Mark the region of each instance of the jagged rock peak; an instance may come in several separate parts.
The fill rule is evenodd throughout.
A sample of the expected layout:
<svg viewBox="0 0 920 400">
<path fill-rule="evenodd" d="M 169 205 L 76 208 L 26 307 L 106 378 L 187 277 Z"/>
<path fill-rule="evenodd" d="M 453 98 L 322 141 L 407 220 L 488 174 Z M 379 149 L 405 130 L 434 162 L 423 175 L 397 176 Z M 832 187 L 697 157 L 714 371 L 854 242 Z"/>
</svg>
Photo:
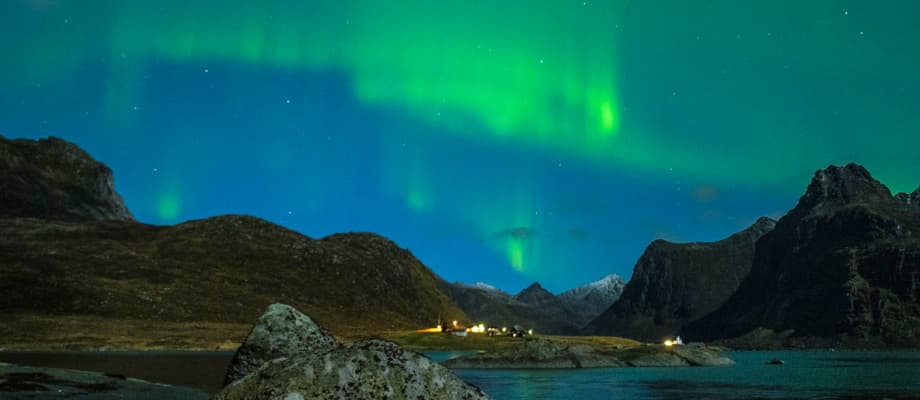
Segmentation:
<svg viewBox="0 0 920 400">
<path fill-rule="evenodd" d="M 556 296 L 541 286 L 538 282 L 535 282 L 514 296 L 514 299 L 527 303 L 533 304 L 537 304 L 548 301 L 555 300 Z"/>
<path fill-rule="evenodd" d="M 817 171 L 800 201 L 799 206 L 814 207 L 828 201 L 847 203 L 862 201 L 878 202 L 891 201 L 893 197 L 889 189 L 884 185 L 872 177 L 868 170 L 858 164 L 850 163 L 843 167 L 831 166 Z"/>
<path fill-rule="evenodd" d="M 518 295 L 519 296 L 527 294 L 536 293 L 549 293 L 546 289 L 541 286 L 539 282 L 534 282 L 526 288 L 521 291 Z"/>
<path fill-rule="evenodd" d="M 120 195 L 115 191 L 112 170 L 72 143 L 53 137 L 37 140 L 19 139 L 11 140 L 0 136 L 0 189 L 0 217 L 27 217 L 47 219 L 70 220 L 92 219 L 101 220 L 134 220 Z"/>
<path fill-rule="evenodd" d="M 616 274 L 610 274 L 596 281 L 570 289 L 560 294 L 561 297 L 582 297 L 592 291 L 609 291 L 614 290 L 619 292 L 626 283 L 625 279 Z"/>
<path fill-rule="evenodd" d="M 750 227 L 771 227 L 769 228 L 775 227 L 776 222 L 777 221 L 773 219 L 768 217 L 761 217 Z"/>
</svg>

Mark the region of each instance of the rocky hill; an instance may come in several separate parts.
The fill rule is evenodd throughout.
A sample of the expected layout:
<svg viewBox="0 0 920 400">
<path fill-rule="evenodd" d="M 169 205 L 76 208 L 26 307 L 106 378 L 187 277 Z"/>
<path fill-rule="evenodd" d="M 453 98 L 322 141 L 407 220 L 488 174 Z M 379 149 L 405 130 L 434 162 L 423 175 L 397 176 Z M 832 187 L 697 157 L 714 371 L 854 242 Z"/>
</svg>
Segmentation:
<svg viewBox="0 0 920 400">
<path fill-rule="evenodd" d="M 734 292 L 749 273 L 754 255 L 754 243 L 763 235 L 773 229 L 774 221 L 768 218 L 761 218 L 750 227 L 718 242 L 681 244 L 658 240 L 650 244 L 635 266 L 632 278 L 626 285 L 620 298 L 608 309 L 585 328 L 585 333 L 622 336 L 640 340 L 657 342 L 663 338 L 676 335 L 684 325 L 717 309 Z"/>
<path fill-rule="evenodd" d="M 876 347 L 881 346 L 916 347 L 920 337 L 920 237 L 919 189 L 911 194 L 892 195 L 888 188 L 873 178 L 865 168 L 851 164 L 843 167 L 832 166 L 816 172 L 810 184 L 794 209 L 778 221 L 776 228 L 758 241 L 752 271 L 738 290 L 719 310 L 686 328 L 687 335 L 706 340 L 735 337 L 738 345 L 762 346 L 779 345 Z"/>
<path fill-rule="evenodd" d="M 78 220 L 92 219 L 129 221 L 133 219 L 122 199 L 115 191 L 112 170 L 95 160 L 76 145 L 53 137 L 41 140 L 10 140 L 0 136 L 0 218 L 27 217 Z"/>
<path fill-rule="evenodd" d="M 597 281 L 586 284 L 569 290 L 559 294 L 558 297 L 567 307 L 575 313 L 575 321 L 580 326 L 586 325 L 595 318 L 601 314 L 615 302 L 620 297 L 627 282 L 621 277 L 615 274 L 611 274 Z"/>
<path fill-rule="evenodd" d="M 169 226 L 155 226 L 134 222 L 113 190 L 110 171 L 71 144 L 53 138 L 42 142 L 4 141 L 0 182 L 4 183 L 0 223 L 0 316 L 8 323 L 0 332 L 36 335 L 35 341 L 41 341 L 41 333 L 14 328 L 26 316 L 156 321 L 171 322 L 247 322 L 256 319 L 269 303 L 284 302 L 306 311 L 334 333 L 341 334 L 387 329 L 415 329 L 432 325 L 437 317 L 465 320 L 465 315 L 440 288 L 440 279 L 407 250 L 376 234 L 348 233 L 314 239 L 255 217 L 233 215 L 221 216 Z M 55 199 L 34 209 L 28 206 L 27 199 Z"/>
</svg>

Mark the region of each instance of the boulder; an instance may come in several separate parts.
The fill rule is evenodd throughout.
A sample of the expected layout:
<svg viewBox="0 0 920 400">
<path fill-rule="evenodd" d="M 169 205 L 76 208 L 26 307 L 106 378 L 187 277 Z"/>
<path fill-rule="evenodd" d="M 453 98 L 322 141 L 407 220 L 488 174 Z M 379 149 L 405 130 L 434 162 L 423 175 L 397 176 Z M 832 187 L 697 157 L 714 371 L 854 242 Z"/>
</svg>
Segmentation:
<svg viewBox="0 0 920 400">
<path fill-rule="evenodd" d="M 310 358 L 322 355 L 340 346 L 335 339 L 327 333 L 308 316 L 287 305 L 279 304 L 271 304 L 259 319 L 236 353 L 228 370 L 225 380 L 226 385 L 243 377 L 254 371 L 267 362 L 282 357 L 290 359 Z"/>
<path fill-rule="evenodd" d="M 484 399 L 488 398 L 480 389 L 457 378 L 451 371 L 422 355 L 402 349 L 398 344 L 374 339 L 361 341 L 347 345 L 340 344 L 307 316 L 287 305 L 273 303 L 260 318 L 234 357 L 225 379 L 225 388 L 214 398 L 220 400 L 251 399 L 283 400 L 324 399 Z"/>
<path fill-rule="evenodd" d="M 339 399 L 489 399 L 480 389 L 457 378 L 451 371 L 422 355 L 402 349 L 399 345 L 381 340 L 371 339 L 338 348 L 319 357 L 294 358 L 278 358 L 262 365 L 259 369 L 226 387 L 213 400 L 264 399 L 268 400 Z"/>
</svg>

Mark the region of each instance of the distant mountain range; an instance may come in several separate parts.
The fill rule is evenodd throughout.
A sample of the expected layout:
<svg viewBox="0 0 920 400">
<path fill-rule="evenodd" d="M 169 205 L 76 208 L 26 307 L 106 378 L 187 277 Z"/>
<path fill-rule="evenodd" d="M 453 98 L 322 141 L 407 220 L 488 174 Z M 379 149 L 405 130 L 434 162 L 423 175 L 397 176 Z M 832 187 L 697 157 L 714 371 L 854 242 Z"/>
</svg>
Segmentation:
<svg viewBox="0 0 920 400">
<path fill-rule="evenodd" d="M 575 320 L 579 326 L 584 326 L 602 313 L 618 300 L 623 292 L 627 282 L 621 277 L 615 274 L 611 274 L 597 281 L 568 290 L 558 295 L 559 299 L 570 309 L 575 313 Z"/>
<path fill-rule="evenodd" d="M 582 326 L 596 316 L 595 311 L 599 312 L 611 305 L 622 291 L 624 281 L 616 275 L 611 275 L 596 282 L 572 289 L 557 296 L 543 288 L 540 284 L 535 282 L 517 294 L 512 295 L 484 283 L 470 284 L 456 283 L 446 284 L 452 298 L 467 314 L 474 321 L 479 321 L 489 325 L 502 326 L 519 324 L 533 328 L 542 333 L 567 334 L 577 334 Z"/>
</svg>

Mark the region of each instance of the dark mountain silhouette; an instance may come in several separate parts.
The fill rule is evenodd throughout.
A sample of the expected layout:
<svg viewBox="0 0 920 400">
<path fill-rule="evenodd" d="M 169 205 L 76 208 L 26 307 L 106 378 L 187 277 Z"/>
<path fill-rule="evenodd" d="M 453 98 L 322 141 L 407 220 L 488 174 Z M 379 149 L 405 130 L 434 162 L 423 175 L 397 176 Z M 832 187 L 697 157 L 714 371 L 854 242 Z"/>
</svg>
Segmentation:
<svg viewBox="0 0 920 400">
<path fill-rule="evenodd" d="M 0 314 L 5 322 L 23 315 L 83 317 L 166 321 L 251 322 L 271 303 L 282 302 L 301 308 L 338 335 L 371 329 L 415 329 L 433 325 L 438 317 L 464 320 L 465 315 L 440 288 L 440 279 L 407 250 L 378 235 L 367 233 L 346 233 L 315 239 L 251 216 L 226 215 L 169 226 L 155 226 L 134 222 L 113 188 L 111 171 L 74 145 L 58 139 L 0 141 L 0 211 Z"/>
<path fill-rule="evenodd" d="M 873 178 L 865 168 L 855 164 L 842 167 L 832 166 L 816 172 L 806 192 L 795 207 L 776 224 L 776 228 L 758 241 L 751 273 L 735 294 L 717 311 L 685 328 L 686 335 L 706 340 L 740 337 L 734 341 L 739 345 L 762 346 L 779 345 L 872 347 L 877 346 L 897 346 L 916 347 L 920 336 L 920 237 L 920 208 L 917 201 L 920 191 L 892 196 L 888 188 Z"/>
<path fill-rule="evenodd" d="M 53 137 L 41 140 L 10 140 L 0 136 L 0 217 L 25 217 L 82 220 L 88 219 L 129 221 L 133 219 L 120 196 L 115 192 L 112 170 L 95 160 L 74 144 Z"/>
<path fill-rule="evenodd" d="M 773 228 L 775 222 L 768 218 L 762 218 L 750 227 L 718 242 L 706 243 L 673 243 L 662 240 L 656 240 L 650 244 L 635 266 L 632 278 L 626 285 L 620 298 L 608 309 L 585 328 L 586 333 L 622 336 L 641 340 L 658 342 L 663 338 L 676 335 L 684 325 L 715 310 L 733 293 L 749 273 L 754 255 L 754 242 Z"/>
<path fill-rule="evenodd" d="M 490 326 L 507 327 L 517 324 L 528 328 L 532 328 L 538 332 L 556 334 L 577 332 L 578 326 L 572 319 L 575 314 L 563 304 L 556 296 L 542 288 L 537 282 L 515 295 L 510 294 L 482 283 L 471 285 L 460 283 L 445 283 L 445 289 L 451 293 L 451 297 L 473 322 L 480 322 Z"/>
</svg>

